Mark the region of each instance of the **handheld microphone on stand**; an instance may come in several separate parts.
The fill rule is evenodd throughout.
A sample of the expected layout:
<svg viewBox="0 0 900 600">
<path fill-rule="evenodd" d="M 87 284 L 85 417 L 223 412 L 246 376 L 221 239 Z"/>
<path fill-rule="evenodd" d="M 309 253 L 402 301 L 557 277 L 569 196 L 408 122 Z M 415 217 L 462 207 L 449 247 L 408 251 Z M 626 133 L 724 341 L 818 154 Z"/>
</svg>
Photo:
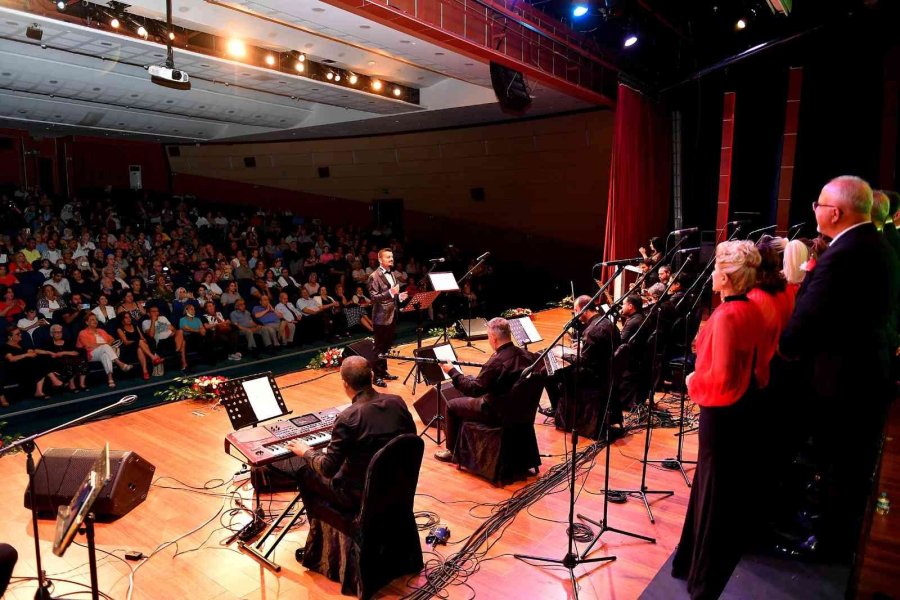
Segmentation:
<svg viewBox="0 0 900 600">
<path fill-rule="evenodd" d="M 726 226 L 735 226 L 739 228 L 746 225 L 750 225 L 752 221 L 748 220 L 735 220 L 727 223 Z"/>
<path fill-rule="evenodd" d="M 700 251 L 702 247 L 690 247 L 692 248 L 687 248 L 676 251 L 676 254 L 686 254 Z"/>
<path fill-rule="evenodd" d="M 802 222 L 797 224 L 790 226 L 788 230 L 788 235 L 792 231 L 796 230 L 794 234 L 788 239 L 792 240 L 796 238 L 800 233 L 807 223 Z"/>
<path fill-rule="evenodd" d="M 490 251 L 483 253 L 481 256 L 477 257 L 476 262 L 480 262 L 484 260 L 490 256 Z"/>
<path fill-rule="evenodd" d="M 692 227 L 688 228 L 685 228 L 672 231 L 671 235 L 680 236 L 693 234 L 699 232 L 699 227 Z"/>
<path fill-rule="evenodd" d="M 645 259 L 642 257 L 635 257 L 633 258 L 612 260 L 608 261 L 601 262 L 594 265 L 593 269 L 596 269 L 597 267 L 614 266 L 636 264 L 640 263 Z"/>
<path fill-rule="evenodd" d="M 428 263 L 444 263 L 446 259 L 444 258 L 432 258 L 434 259 L 429 259 Z"/>
</svg>

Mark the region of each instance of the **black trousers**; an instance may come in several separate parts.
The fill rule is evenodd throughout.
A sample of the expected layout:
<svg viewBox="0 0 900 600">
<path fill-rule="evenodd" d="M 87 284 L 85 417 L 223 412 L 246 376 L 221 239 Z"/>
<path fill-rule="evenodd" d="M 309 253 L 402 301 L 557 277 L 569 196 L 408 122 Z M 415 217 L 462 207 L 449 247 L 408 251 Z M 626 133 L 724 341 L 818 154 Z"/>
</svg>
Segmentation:
<svg viewBox="0 0 900 600">
<path fill-rule="evenodd" d="M 446 434 L 446 449 L 452 452 L 454 451 L 460 428 L 464 421 L 475 421 L 497 426 L 501 424 L 500 418 L 489 409 L 481 398 L 461 397 L 452 399 L 447 402 Z"/>
<path fill-rule="evenodd" d="M 713 600 L 719 597 L 749 542 L 756 525 L 756 511 L 750 509 L 749 500 L 758 481 L 748 449 L 755 447 L 750 437 L 758 424 L 755 402 L 758 393 L 751 384 L 751 389 L 733 405 L 722 407 L 701 407 L 700 413 L 698 461 L 690 494 L 688 510 L 677 550 L 673 562 L 672 576 L 687 580 L 691 600 Z"/>
<path fill-rule="evenodd" d="M 374 346 L 376 355 L 388 353 L 394 342 L 396 335 L 396 321 L 386 325 L 374 324 Z M 372 365 L 373 373 L 376 378 L 382 377 L 388 373 L 387 364 L 387 360 L 376 358 Z"/>
<path fill-rule="evenodd" d="M 325 478 L 310 467 L 304 458 L 295 456 L 270 464 L 268 468 L 276 478 L 280 476 L 293 476 L 296 480 L 304 505 L 309 513 L 315 515 L 317 506 L 327 506 L 342 512 L 359 512 L 359 499 L 354 498 L 347 494 L 335 489 L 330 478 Z"/>
</svg>

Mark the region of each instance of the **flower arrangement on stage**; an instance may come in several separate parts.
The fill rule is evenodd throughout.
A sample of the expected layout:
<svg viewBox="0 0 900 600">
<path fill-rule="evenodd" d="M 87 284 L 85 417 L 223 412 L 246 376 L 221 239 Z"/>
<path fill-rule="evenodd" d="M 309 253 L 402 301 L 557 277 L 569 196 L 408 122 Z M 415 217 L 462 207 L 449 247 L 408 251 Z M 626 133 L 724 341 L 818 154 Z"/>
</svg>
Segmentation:
<svg viewBox="0 0 900 600">
<path fill-rule="evenodd" d="M 327 369 L 340 367 L 343 359 L 344 348 L 329 348 L 319 352 L 308 363 L 307 368 L 316 369 L 324 368 Z"/>
<path fill-rule="evenodd" d="M 548 303 L 552 306 L 570 309 L 574 307 L 574 298 L 570 295 L 563 298 L 557 303 Z"/>
<path fill-rule="evenodd" d="M 532 315 L 532 310 L 527 308 L 512 308 L 505 311 L 501 314 L 502 317 L 507 319 L 514 318 L 518 318 Z"/>
<path fill-rule="evenodd" d="M 194 378 L 187 377 L 174 379 L 172 384 L 165 390 L 156 391 L 155 396 L 162 397 L 166 402 L 184 400 L 214 401 L 218 402 L 219 398 L 218 387 L 229 380 L 225 377 L 221 376 L 203 376 Z"/>
<path fill-rule="evenodd" d="M 444 327 L 438 327 L 436 328 L 432 328 L 428 330 L 428 337 L 442 337 L 444 334 Z M 447 326 L 447 334 L 449 338 L 454 338 L 458 336 L 459 332 L 456 324 Z"/>
</svg>

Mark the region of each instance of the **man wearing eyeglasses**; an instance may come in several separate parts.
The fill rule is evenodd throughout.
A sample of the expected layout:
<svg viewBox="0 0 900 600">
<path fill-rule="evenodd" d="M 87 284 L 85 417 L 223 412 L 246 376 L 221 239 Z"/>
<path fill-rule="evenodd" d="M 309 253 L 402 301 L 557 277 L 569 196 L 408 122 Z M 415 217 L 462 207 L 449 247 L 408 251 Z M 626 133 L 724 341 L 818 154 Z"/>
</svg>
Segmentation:
<svg viewBox="0 0 900 600">
<path fill-rule="evenodd" d="M 826 482 L 822 526 L 816 533 L 821 549 L 835 558 L 848 558 L 854 549 L 870 483 L 866 475 L 873 472 L 887 405 L 893 393 L 890 377 L 890 341 L 898 296 L 898 259 L 870 220 L 873 192 L 868 183 L 858 177 L 843 176 L 828 182 L 812 206 L 819 232 L 833 241 L 807 277 L 809 281 L 797 298 L 795 310 L 780 340 L 780 352 L 784 357 L 801 359 L 812 370 L 806 374 L 813 395 L 809 399 L 793 398 L 793 402 L 809 402 L 804 411 L 808 415 L 817 455 L 822 457 L 820 467 L 831 475 Z M 865 290 L 865 311 L 854 310 L 850 299 L 857 290 Z"/>
</svg>

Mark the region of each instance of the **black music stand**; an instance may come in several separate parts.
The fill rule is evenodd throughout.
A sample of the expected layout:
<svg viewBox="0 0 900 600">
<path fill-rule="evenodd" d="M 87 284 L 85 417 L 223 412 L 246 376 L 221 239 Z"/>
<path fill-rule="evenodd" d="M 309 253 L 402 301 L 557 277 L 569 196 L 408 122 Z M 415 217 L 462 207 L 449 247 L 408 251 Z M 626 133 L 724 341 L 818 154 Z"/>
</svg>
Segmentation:
<svg viewBox="0 0 900 600">
<path fill-rule="evenodd" d="M 425 291 L 416 293 L 413 297 L 407 300 L 407 305 L 401 308 L 401 312 L 410 312 L 415 311 L 417 315 L 417 350 L 422 349 L 423 330 L 423 322 L 422 311 L 430 308 L 436 299 L 440 294 L 442 290 L 436 290 L 432 291 Z M 406 385 L 411 375 L 415 373 L 412 391 L 415 394 L 417 384 L 421 376 L 419 363 L 415 363 L 405 378 L 402 384 Z"/>
<path fill-rule="evenodd" d="M 225 407 L 234 431 L 247 427 L 254 427 L 261 422 L 281 417 L 292 412 L 287 409 L 280 391 L 272 373 L 266 372 L 227 380 L 218 386 L 221 405 Z"/>
<path fill-rule="evenodd" d="M 417 349 L 414 353 L 416 364 L 426 383 L 435 386 L 437 401 L 435 416 L 425 425 L 419 437 L 427 437 L 439 446 L 442 444 L 441 431 L 446 427 L 443 423 L 445 410 L 442 410 L 442 383 L 451 380 L 450 376 L 444 372 L 439 363 L 434 361 L 450 361 L 454 362 L 458 360 L 451 344 L 445 343 Z M 436 438 L 432 438 L 427 432 L 434 425 L 436 429 Z M 417 359 L 427 359 L 421 362 Z"/>
<path fill-rule="evenodd" d="M 432 287 L 435 291 L 444 292 L 460 292 L 459 284 L 452 272 L 429 272 L 428 277 Z M 443 338 L 446 343 L 450 343 L 450 339 L 448 333 L 450 314 L 450 306 L 445 306 L 443 325 Z"/>
</svg>

